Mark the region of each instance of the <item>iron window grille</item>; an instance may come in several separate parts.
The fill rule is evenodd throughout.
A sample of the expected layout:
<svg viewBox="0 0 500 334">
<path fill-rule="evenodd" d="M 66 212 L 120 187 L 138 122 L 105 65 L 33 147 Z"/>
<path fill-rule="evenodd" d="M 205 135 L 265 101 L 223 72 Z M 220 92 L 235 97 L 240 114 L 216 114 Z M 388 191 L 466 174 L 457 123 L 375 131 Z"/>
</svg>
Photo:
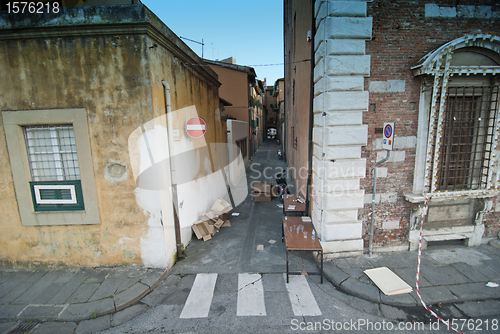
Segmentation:
<svg viewBox="0 0 500 334">
<path fill-rule="evenodd" d="M 41 126 L 27 126 L 23 127 L 24 136 L 31 176 L 30 188 L 35 211 L 50 211 L 83 210 L 84 206 L 81 185 L 74 130 L 72 125 L 43 125 Z"/>
<path fill-rule="evenodd" d="M 441 140 L 442 145 L 439 151 L 440 156 L 438 167 L 437 190 L 444 191 L 488 189 L 488 176 L 489 176 L 493 158 L 495 127 L 497 120 L 499 87 L 449 87 L 443 121 L 443 132 Z"/>
</svg>

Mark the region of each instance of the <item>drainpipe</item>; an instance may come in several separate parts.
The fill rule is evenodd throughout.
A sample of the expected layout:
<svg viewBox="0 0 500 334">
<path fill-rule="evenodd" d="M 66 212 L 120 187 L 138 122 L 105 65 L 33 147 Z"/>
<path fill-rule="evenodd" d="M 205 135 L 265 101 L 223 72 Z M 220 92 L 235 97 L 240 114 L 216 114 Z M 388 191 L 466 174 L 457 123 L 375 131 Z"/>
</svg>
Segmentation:
<svg viewBox="0 0 500 334">
<path fill-rule="evenodd" d="M 315 57 L 314 50 L 315 40 L 314 42 L 315 28 L 315 0 L 312 0 L 311 23 L 311 58 L 310 63 L 311 67 L 310 76 L 310 95 L 309 126 L 309 130 L 308 137 L 309 135 L 308 160 L 308 169 L 306 191 L 306 212 L 312 216 L 312 213 L 309 212 L 310 208 L 310 190 L 312 179 L 312 174 L 313 142 L 313 128 L 314 116 L 313 112 L 314 86 L 314 61 Z"/>
<path fill-rule="evenodd" d="M 169 115 L 171 115 L 171 110 L 170 87 L 166 81 L 162 80 L 162 84 L 164 88 L 166 115 L 166 123 L 168 140 L 169 152 L 169 158 L 171 178 L 172 199 L 173 203 L 174 221 L 175 234 L 177 253 L 177 258 L 183 258 L 182 246 L 180 229 L 180 225 L 178 213 L 178 201 L 177 186 L 176 182 L 173 177 L 174 177 L 173 172 L 175 169 L 173 149 L 173 144 L 170 138 L 171 132 L 171 128 L 169 122 Z"/>
<path fill-rule="evenodd" d="M 377 169 L 378 165 L 388 160 L 390 156 L 390 150 L 387 150 L 387 156 L 383 159 L 376 163 L 373 170 L 373 175 L 374 179 L 373 184 L 372 199 L 371 220 L 370 232 L 369 251 L 369 255 L 371 258 L 372 254 L 373 232 L 374 228 L 374 217 L 375 203 L 376 191 Z"/>
</svg>

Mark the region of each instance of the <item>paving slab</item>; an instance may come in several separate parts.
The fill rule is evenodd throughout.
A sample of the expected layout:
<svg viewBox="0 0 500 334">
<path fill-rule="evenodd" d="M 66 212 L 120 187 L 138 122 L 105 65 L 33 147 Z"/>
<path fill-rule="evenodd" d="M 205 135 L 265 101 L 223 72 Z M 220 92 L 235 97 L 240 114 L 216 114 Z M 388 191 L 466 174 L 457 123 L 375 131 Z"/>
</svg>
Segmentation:
<svg viewBox="0 0 500 334">
<path fill-rule="evenodd" d="M 118 294 L 113 297 L 114 303 L 116 306 L 116 311 L 121 310 L 127 307 L 132 305 L 144 297 L 150 290 L 148 286 L 138 282 L 126 290 Z"/>
<path fill-rule="evenodd" d="M 349 275 L 335 265 L 331 263 L 327 263 L 329 264 L 324 264 L 324 267 L 323 272 L 325 276 L 326 277 L 337 286 L 338 286 L 349 277 Z"/>
<path fill-rule="evenodd" d="M 114 312 L 115 308 L 114 303 L 112 298 L 107 298 L 107 299 L 79 304 L 74 304 L 70 305 L 59 315 L 58 320 L 61 321 L 77 321 L 91 319 L 92 317 L 104 315 Z"/>
<path fill-rule="evenodd" d="M 156 288 L 166 277 L 168 273 L 166 270 L 157 268 L 151 268 L 153 269 L 149 269 L 147 273 L 141 278 L 140 282 L 148 286 L 152 289 Z"/>
<path fill-rule="evenodd" d="M 458 298 L 453 294 L 451 292 L 447 287 L 441 286 L 435 286 L 431 287 L 421 288 L 420 291 L 422 298 L 427 305 L 430 305 L 440 303 L 448 303 L 457 302 Z"/>
<path fill-rule="evenodd" d="M 488 282 L 489 278 L 488 277 L 477 270 L 477 266 L 472 266 L 468 264 L 464 263 L 456 263 L 451 265 L 451 266 L 457 270 L 463 275 L 470 279 L 471 281 L 476 282 Z"/>
<path fill-rule="evenodd" d="M 463 313 L 472 318 L 476 318 L 478 317 L 485 316 L 498 315 L 500 308 L 500 301 L 496 300 L 488 300 L 484 301 L 474 302 L 456 303 L 455 306 L 463 312 Z"/>
<path fill-rule="evenodd" d="M 120 284 L 120 280 L 114 279 L 105 279 L 99 286 L 92 296 L 90 297 L 89 301 L 93 301 L 111 297 L 115 294 Z"/>
<path fill-rule="evenodd" d="M 83 303 L 89 300 L 90 298 L 94 293 L 100 285 L 99 283 L 90 283 L 88 284 L 81 284 L 75 291 L 67 300 L 66 303 L 72 304 L 75 303 Z"/>
<path fill-rule="evenodd" d="M 76 268 L 72 268 L 70 269 L 64 270 L 54 282 L 55 283 L 68 283 L 79 271 L 80 273 L 80 269 Z"/>
<path fill-rule="evenodd" d="M 9 330 L 16 325 L 16 322 L 0 322 L 0 333 L 7 333 L 8 329 Z M 0 317 L 1 319 L 1 314 Z"/>
<path fill-rule="evenodd" d="M 416 288 L 416 268 L 396 268 L 392 271 L 397 275 L 404 281 L 411 286 L 411 287 Z M 425 287 L 432 286 L 422 275 L 419 278 L 419 287 Z"/>
<path fill-rule="evenodd" d="M 31 302 L 34 304 L 48 304 L 51 299 L 64 287 L 65 283 L 53 283 L 48 287 L 39 295 Z"/>
<path fill-rule="evenodd" d="M 147 273 L 148 269 L 149 268 L 141 267 L 136 266 L 138 267 L 132 267 L 116 268 L 106 277 L 108 278 L 113 279 L 132 278 L 137 278 L 136 282 L 137 281 L 141 278 Z"/>
<path fill-rule="evenodd" d="M 4 272 L 0 272 L 0 288 L 1 286 L 1 285 L 13 276 L 15 275 L 15 272 L 11 272 L 5 271 Z"/>
<path fill-rule="evenodd" d="M 48 273 L 49 270 L 35 270 L 30 273 L 32 274 L 28 276 L 22 281 L 25 282 L 29 282 L 34 283 L 36 282 Z"/>
<path fill-rule="evenodd" d="M 468 301 L 485 299 L 489 299 L 500 298 L 500 288 L 491 288 L 486 286 L 485 283 L 474 283 L 454 285 L 447 286 L 448 289 L 462 301 Z"/>
<path fill-rule="evenodd" d="M 85 283 L 99 283 L 103 282 L 108 274 L 110 273 L 111 269 L 109 268 L 95 268 L 85 281 Z"/>
<path fill-rule="evenodd" d="M 10 303 L 12 302 L 28 290 L 34 284 L 32 283 L 27 283 L 21 282 L 23 283 L 19 283 L 16 285 L 0 299 L 0 304 Z"/>
<path fill-rule="evenodd" d="M 79 287 L 92 272 L 92 268 L 84 268 L 78 270 L 72 277 L 62 288 L 49 302 L 51 304 L 64 304 Z"/>
<path fill-rule="evenodd" d="M 362 298 L 364 298 L 377 303 L 380 302 L 379 289 L 375 286 L 362 283 L 350 277 L 341 284 L 340 288 L 346 291 L 350 294 Z"/>
<path fill-rule="evenodd" d="M 111 322 L 112 327 L 113 326 L 118 326 L 132 319 L 146 311 L 148 308 L 148 306 L 144 304 L 136 304 L 114 314 L 113 314 Z"/>
<path fill-rule="evenodd" d="M 383 257 L 385 261 L 389 264 L 390 268 L 406 268 L 411 267 L 415 265 L 416 264 L 410 261 L 409 261 L 402 256 L 399 252 L 395 252 L 391 253 L 387 253 L 383 254 Z"/>
<path fill-rule="evenodd" d="M 18 314 L 20 314 L 22 311 L 27 305 L 0 305 L 0 321 L 6 321 L 11 320 L 16 318 Z"/>
<path fill-rule="evenodd" d="M 390 296 L 385 295 L 384 293 L 380 291 L 380 302 L 384 304 L 387 304 L 392 306 L 409 307 L 417 306 L 418 304 L 417 300 L 409 293 Z"/>
<path fill-rule="evenodd" d="M 421 275 L 430 283 L 435 286 L 438 285 L 444 285 L 466 283 L 471 283 L 472 281 L 463 275 L 456 269 L 450 266 L 441 266 L 443 267 L 427 268 L 421 271 Z"/>
<path fill-rule="evenodd" d="M 96 333 L 96 332 L 105 330 L 110 328 L 110 322 L 111 318 L 110 315 L 106 315 L 95 319 L 87 320 L 80 322 L 75 331 L 76 334 L 85 334 Z"/>
<path fill-rule="evenodd" d="M 73 333 L 77 326 L 78 325 L 74 322 L 44 322 L 33 331 L 33 334 L 48 334 L 46 333 L 55 334 L 64 334 Z"/>
<path fill-rule="evenodd" d="M 28 305 L 17 318 L 21 320 L 26 320 L 35 319 L 38 321 L 53 321 L 57 320 L 58 315 L 63 311 L 65 307 L 57 305 L 58 306 L 50 305 Z"/>
</svg>

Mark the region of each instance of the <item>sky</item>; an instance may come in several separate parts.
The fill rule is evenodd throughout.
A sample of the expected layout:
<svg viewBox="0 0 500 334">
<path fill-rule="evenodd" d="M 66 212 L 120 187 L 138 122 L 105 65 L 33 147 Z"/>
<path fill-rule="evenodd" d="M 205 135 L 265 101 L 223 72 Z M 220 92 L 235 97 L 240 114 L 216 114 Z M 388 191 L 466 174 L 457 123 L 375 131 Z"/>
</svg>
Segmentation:
<svg viewBox="0 0 500 334">
<path fill-rule="evenodd" d="M 268 86 L 274 85 L 275 80 L 284 77 L 283 28 L 283 0 L 256 0 L 252 1 L 230 0 L 219 0 L 215 1 L 205 0 L 141 0 L 141 2 L 160 18 L 177 36 L 204 43 L 203 50 L 203 57 L 212 60 L 220 60 L 230 57 L 235 58 L 238 65 L 252 66 L 255 70 L 258 78 L 263 81 L 266 77 Z M 202 57 L 202 45 L 184 39 L 183 40 L 198 56 Z"/>
</svg>

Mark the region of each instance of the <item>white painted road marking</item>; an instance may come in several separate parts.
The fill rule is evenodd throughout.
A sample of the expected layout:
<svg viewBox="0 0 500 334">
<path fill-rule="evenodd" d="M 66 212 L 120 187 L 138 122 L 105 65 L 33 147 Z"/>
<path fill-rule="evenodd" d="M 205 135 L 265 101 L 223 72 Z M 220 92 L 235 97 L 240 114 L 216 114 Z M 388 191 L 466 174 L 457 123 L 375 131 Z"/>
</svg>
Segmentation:
<svg viewBox="0 0 500 334">
<path fill-rule="evenodd" d="M 284 274 L 284 278 L 287 290 L 288 290 L 289 296 L 293 311 L 295 316 L 317 316 L 322 315 L 306 279 L 305 275 L 289 275 L 289 282 L 291 283 L 286 283 L 286 274 Z"/>
<path fill-rule="evenodd" d="M 264 294 L 262 282 L 262 276 L 259 274 L 254 274 L 242 273 L 238 275 L 238 285 L 237 308 L 237 316 L 266 316 L 266 312 L 264 298 Z"/>
<path fill-rule="evenodd" d="M 180 316 L 182 319 L 192 318 L 207 318 L 209 312 L 212 299 L 217 278 L 217 274 L 197 274 L 192 287 Z"/>
</svg>

